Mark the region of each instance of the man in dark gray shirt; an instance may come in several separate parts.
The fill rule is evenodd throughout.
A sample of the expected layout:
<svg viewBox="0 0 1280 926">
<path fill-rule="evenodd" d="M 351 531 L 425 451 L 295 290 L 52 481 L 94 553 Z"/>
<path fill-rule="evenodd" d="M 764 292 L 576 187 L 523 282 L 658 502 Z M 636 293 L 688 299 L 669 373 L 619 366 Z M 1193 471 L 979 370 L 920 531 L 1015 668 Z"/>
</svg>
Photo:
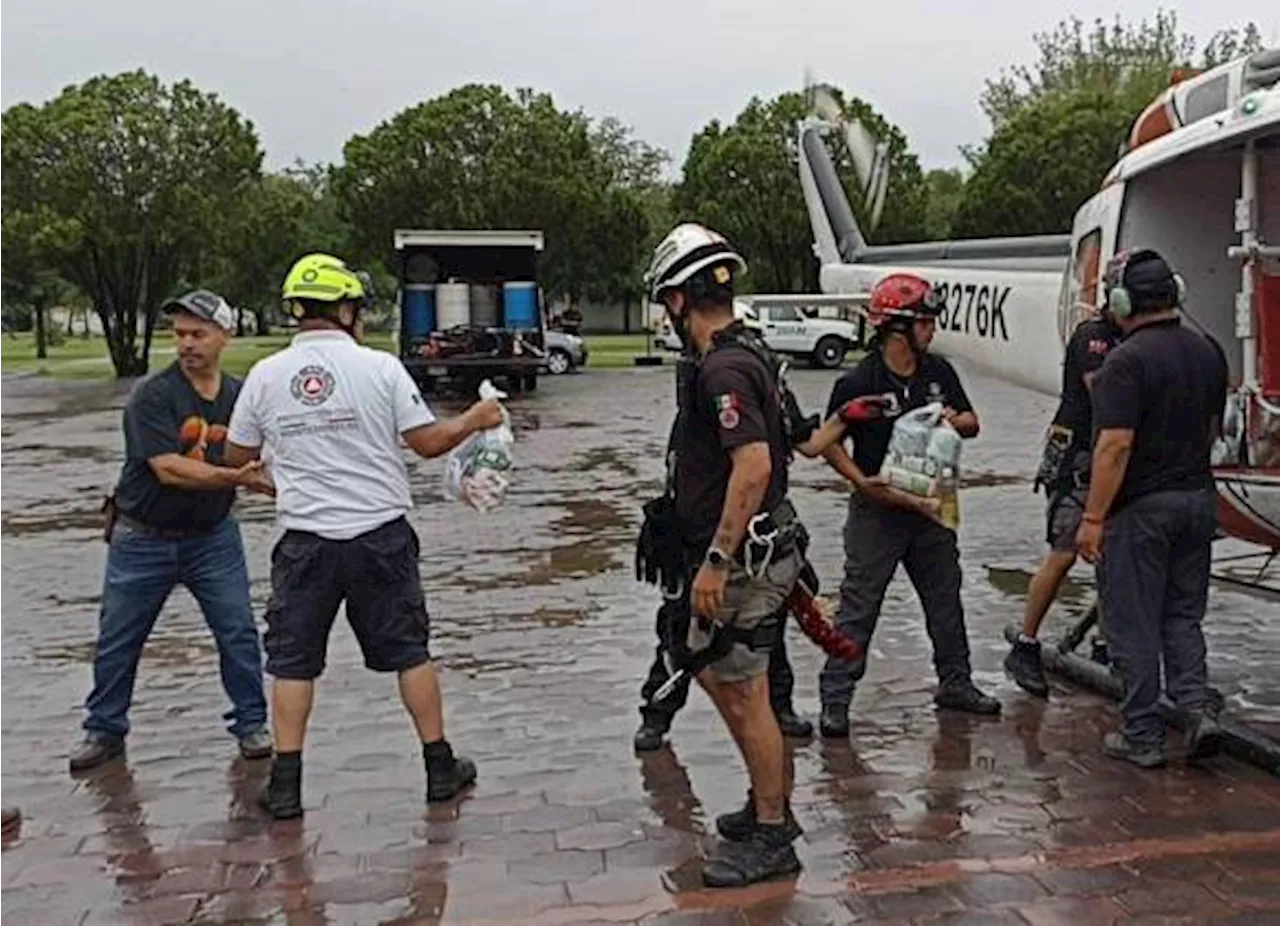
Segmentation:
<svg viewBox="0 0 1280 926">
<path fill-rule="evenodd" d="M 1123 729 L 1104 737 L 1106 754 L 1148 768 L 1164 764 L 1164 726 L 1158 711 L 1162 661 L 1169 698 L 1192 718 L 1188 754 L 1192 759 L 1210 755 L 1220 749 L 1222 734 L 1208 710 L 1206 651 L 1201 626 L 1207 604 L 1211 543 L 1216 531 L 1215 489 L 1210 466 L 1210 449 L 1219 428 L 1226 397 L 1228 366 L 1219 345 L 1180 323 L 1183 284 L 1160 255 L 1150 250 L 1118 253 L 1107 269 L 1107 310 L 1125 336 L 1096 376 L 1092 392 L 1094 449 L 1090 489 L 1077 539 L 1080 554 L 1098 566 L 1099 589 L 1111 656 L 1124 681 Z"/>
</svg>

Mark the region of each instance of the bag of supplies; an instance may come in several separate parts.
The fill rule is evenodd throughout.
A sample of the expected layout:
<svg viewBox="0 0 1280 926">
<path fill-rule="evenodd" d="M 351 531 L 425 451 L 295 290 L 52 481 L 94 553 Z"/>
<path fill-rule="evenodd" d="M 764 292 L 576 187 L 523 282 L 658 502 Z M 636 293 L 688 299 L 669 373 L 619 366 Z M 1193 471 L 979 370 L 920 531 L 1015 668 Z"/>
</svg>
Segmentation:
<svg viewBox="0 0 1280 926">
<path fill-rule="evenodd" d="M 921 497 L 939 499 L 939 519 L 953 530 L 958 529 L 959 517 L 957 492 L 962 439 L 958 432 L 943 418 L 944 406 L 940 403 L 932 403 L 901 416 L 895 423 L 887 456 L 880 472 L 891 486 Z"/>
<path fill-rule="evenodd" d="M 480 512 L 486 512 L 501 505 L 510 482 L 507 473 L 512 465 L 511 447 L 514 443 L 509 414 L 504 408 L 502 424 L 497 427 L 474 433 L 451 451 L 447 460 L 444 484 L 445 493 L 451 499 L 463 502 Z M 479 386 L 480 400 L 507 398 L 507 394 L 499 390 L 486 378 Z"/>
</svg>

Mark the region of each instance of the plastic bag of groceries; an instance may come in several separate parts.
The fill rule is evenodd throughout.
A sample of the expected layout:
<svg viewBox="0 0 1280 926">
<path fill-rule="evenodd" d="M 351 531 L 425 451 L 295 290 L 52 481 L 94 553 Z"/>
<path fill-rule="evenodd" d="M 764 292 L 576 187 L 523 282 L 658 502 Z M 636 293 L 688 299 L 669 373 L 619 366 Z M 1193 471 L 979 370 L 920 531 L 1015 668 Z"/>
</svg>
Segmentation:
<svg viewBox="0 0 1280 926">
<path fill-rule="evenodd" d="M 444 484 L 445 494 L 454 500 L 463 502 L 480 512 L 486 512 L 500 505 L 505 497 L 509 482 L 508 472 L 512 465 L 511 449 L 514 443 L 514 436 L 510 426 L 509 414 L 504 408 L 503 423 L 497 427 L 474 433 L 451 451 L 447 460 Z M 507 394 L 498 389 L 486 378 L 479 386 L 480 400 L 507 398 Z"/>
<path fill-rule="evenodd" d="M 932 403 L 900 417 L 895 424 L 888 452 L 881 473 L 891 486 L 918 496 L 939 499 L 939 520 L 953 530 L 958 529 L 959 517 L 957 491 L 962 439 L 958 432 L 943 418 L 944 406 L 940 403 Z"/>
<path fill-rule="evenodd" d="M 926 455 L 932 431 L 941 419 L 944 409 L 941 403 L 935 402 L 903 414 L 895 421 L 888 450 L 890 455 L 900 460 L 922 459 Z"/>
</svg>

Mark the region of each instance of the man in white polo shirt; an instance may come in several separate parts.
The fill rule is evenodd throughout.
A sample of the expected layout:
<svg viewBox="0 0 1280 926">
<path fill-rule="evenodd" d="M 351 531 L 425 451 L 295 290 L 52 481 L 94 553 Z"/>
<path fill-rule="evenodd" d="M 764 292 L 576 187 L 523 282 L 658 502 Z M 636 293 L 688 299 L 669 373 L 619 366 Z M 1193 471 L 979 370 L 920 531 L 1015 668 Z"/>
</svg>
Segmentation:
<svg viewBox="0 0 1280 926">
<path fill-rule="evenodd" d="M 272 592 L 266 615 L 267 672 L 273 676 L 271 706 L 276 755 L 261 805 L 277 819 L 301 816 L 301 755 L 316 679 L 324 668 L 329 633 L 341 602 L 370 670 L 398 673 L 400 692 L 423 744 L 428 801 L 450 800 L 476 779 L 474 762 L 455 755 L 444 737 L 439 682 L 428 649 L 429 625 L 418 567 L 419 539 L 405 517 L 413 504 L 400 440 L 425 459 L 444 455 L 473 432 L 501 424 L 503 411 L 497 401 L 478 402 L 457 418 L 437 420 L 399 360 L 391 354 L 362 347 L 355 340 L 360 309 L 368 303 L 372 284 L 335 257 L 313 253 L 298 260 L 286 278 L 282 294 L 301 329 L 288 348 L 257 363 L 247 376 L 230 421 L 226 457 L 229 466 L 257 459 L 265 446 L 276 490 L 278 521 L 285 531 L 272 553 Z"/>
</svg>

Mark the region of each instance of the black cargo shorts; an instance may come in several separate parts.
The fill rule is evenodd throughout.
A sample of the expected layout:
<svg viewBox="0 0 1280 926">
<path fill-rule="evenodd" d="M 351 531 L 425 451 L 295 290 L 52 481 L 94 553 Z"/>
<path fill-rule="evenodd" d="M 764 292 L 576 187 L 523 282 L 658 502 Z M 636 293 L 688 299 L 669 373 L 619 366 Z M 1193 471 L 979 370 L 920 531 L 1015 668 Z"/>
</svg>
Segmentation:
<svg viewBox="0 0 1280 926">
<path fill-rule="evenodd" d="M 267 628 L 264 640 L 268 674 L 281 679 L 309 680 L 318 677 L 324 669 L 329 635 L 340 604 L 345 601 L 347 616 L 369 669 L 381 672 L 403 671 L 429 661 L 429 621 L 418 568 L 419 542 L 416 533 L 402 516 L 375 529 L 348 540 L 329 540 L 307 531 L 288 530 L 277 543 L 271 555 L 272 591 L 265 617 Z"/>
</svg>

